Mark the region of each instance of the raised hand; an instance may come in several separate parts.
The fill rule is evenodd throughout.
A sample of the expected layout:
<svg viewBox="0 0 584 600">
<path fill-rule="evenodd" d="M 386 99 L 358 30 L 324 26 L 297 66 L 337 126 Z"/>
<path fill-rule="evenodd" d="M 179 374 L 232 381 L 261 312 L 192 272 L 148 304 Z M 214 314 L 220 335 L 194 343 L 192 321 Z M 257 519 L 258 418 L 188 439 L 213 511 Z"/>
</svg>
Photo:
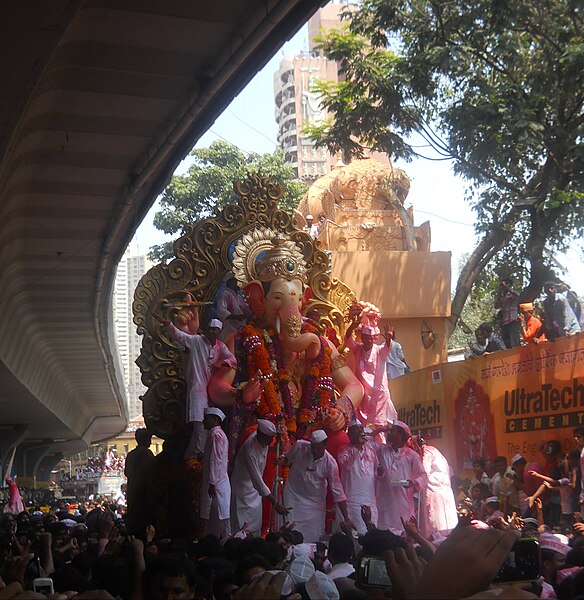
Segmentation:
<svg viewBox="0 0 584 600">
<path fill-rule="evenodd" d="M 243 403 L 248 404 L 259 403 L 260 397 L 268 382 L 268 379 L 261 379 L 261 371 L 258 371 L 247 383 L 243 389 L 242 394 Z"/>
</svg>

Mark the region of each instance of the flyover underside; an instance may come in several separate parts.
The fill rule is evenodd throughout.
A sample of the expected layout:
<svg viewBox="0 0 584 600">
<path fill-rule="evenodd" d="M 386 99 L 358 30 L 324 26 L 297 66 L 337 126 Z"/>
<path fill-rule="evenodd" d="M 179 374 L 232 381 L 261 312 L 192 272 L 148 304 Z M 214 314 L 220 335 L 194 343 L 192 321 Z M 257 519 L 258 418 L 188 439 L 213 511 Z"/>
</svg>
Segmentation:
<svg viewBox="0 0 584 600">
<path fill-rule="evenodd" d="M 282 43 L 296 31 L 319 6 L 315 0 L 218 0 L 214 2 L 185 2 L 178 0 L 55 0 L 49 3 L 34 0 L 4 5 L 0 28 L 1 71 L 0 120 L 0 427 L 7 431 L 26 425 L 25 439 L 34 452 L 34 464 L 40 464 L 43 444 L 53 443 L 48 452 L 62 451 L 65 439 L 79 445 L 114 435 L 125 427 L 127 417 L 113 333 L 110 300 L 116 265 L 137 226 L 179 162 L 213 121 Z"/>
</svg>

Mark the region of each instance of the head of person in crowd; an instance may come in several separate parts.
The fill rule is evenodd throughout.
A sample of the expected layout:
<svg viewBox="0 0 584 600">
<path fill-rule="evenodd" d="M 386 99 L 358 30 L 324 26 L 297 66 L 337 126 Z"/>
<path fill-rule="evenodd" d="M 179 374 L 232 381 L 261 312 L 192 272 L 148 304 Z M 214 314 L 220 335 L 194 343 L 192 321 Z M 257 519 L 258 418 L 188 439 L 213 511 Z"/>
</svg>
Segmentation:
<svg viewBox="0 0 584 600">
<path fill-rule="evenodd" d="M 502 456 L 497 456 L 494 461 L 495 465 L 496 472 L 500 474 L 499 475 L 503 476 L 505 473 L 507 469 L 507 461 L 506 457 Z"/>
<path fill-rule="evenodd" d="M 558 537 L 552 533 L 542 533 L 539 537 L 539 541 L 541 553 L 541 570 L 545 581 L 553 586 L 556 582 L 557 572 L 565 566 L 567 556 L 570 550 L 569 546 L 561 541 Z"/>
<path fill-rule="evenodd" d="M 511 461 L 511 467 L 519 476 L 523 476 L 527 462 L 527 461 L 521 454 L 517 453 L 518 454 L 514 455 Z"/>
<path fill-rule="evenodd" d="M 306 318 L 310 320 L 316 325 L 318 325 L 320 320 L 320 314 L 319 310 L 315 307 L 309 309 L 306 313 Z"/>
<path fill-rule="evenodd" d="M 554 298 L 557 291 L 557 282 L 549 280 L 551 281 L 545 281 L 543 288 L 544 288 L 544 292 L 548 298 Z"/>
<path fill-rule="evenodd" d="M 499 288 L 504 292 L 505 292 L 511 289 L 512 289 L 512 282 L 511 278 L 507 277 L 500 279 Z"/>
<path fill-rule="evenodd" d="M 348 434 L 349 440 L 351 445 L 360 448 L 365 444 L 366 438 L 363 425 L 355 419 L 350 424 L 348 430 Z"/>
<path fill-rule="evenodd" d="M 486 506 L 485 504 L 487 514 L 488 516 L 492 516 L 495 512 L 499 511 L 500 505 L 498 497 L 494 496 L 493 496 L 486 498 Z"/>
<path fill-rule="evenodd" d="M 258 427 L 257 431 L 256 438 L 259 444 L 265 447 L 267 447 L 271 445 L 277 433 L 276 427 L 271 421 L 264 419 L 257 419 Z"/>
<path fill-rule="evenodd" d="M 485 472 L 487 476 L 488 477 L 492 479 L 494 475 L 495 475 L 497 471 L 494 460 L 485 460 Z"/>
<path fill-rule="evenodd" d="M 233 291 L 238 291 L 239 289 L 238 283 L 235 277 L 231 276 L 227 280 L 225 284 L 227 288 L 228 288 Z"/>
<path fill-rule="evenodd" d="M 316 570 L 325 571 L 324 564 L 327 559 L 327 546 L 322 542 L 316 542 L 316 546 L 313 558 L 313 562 Z"/>
<path fill-rule="evenodd" d="M 195 598 L 196 586 L 196 567 L 189 558 L 181 554 L 161 554 L 151 563 L 146 571 L 144 584 L 145 600 L 189 600 Z"/>
<path fill-rule="evenodd" d="M 151 445 L 152 433 L 148 429 L 144 428 L 138 428 L 135 433 L 135 439 L 138 446 L 142 447 L 147 448 Z"/>
<path fill-rule="evenodd" d="M 475 336 L 480 345 L 484 345 L 488 341 L 490 337 L 493 333 L 493 327 L 489 323 L 483 322 L 475 331 Z"/>
<path fill-rule="evenodd" d="M 396 450 L 404 447 L 411 436 L 411 432 L 408 425 L 404 421 L 394 420 L 387 436 L 387 443 L 393 447 Z"/>
<path fill-rule="evenodd" d="M 529 303 L 525 303 L 519 304 L 519 308 L 520 314 L 522 314 L 526 323 L 527 323 L 534 313 L 534 304 L 531 302 L 527 302 Z"/>
<path fill-rule="evenodd" d="M 399 548 L 407 549 L 408 545 L 404 539 L 387 530 L 374 529 L 358 537 L 361 548 L 357 557 L 359 559 L 364 556 L 382 556 L 388 550 L 395 550 Z"/>
<path fill-rule="evenodd" d="M 314 461 L 318 460 L 324 456 L 326 448 L 328 441 L 328 437 L 324 430 L 315 430 L 311 435 L 310 441 L 311 443 L 311 453 Z"/>
<path fill-rule="evenodd" d="M 239 585 L 244 585 L 252 581 L 254 578 L 271 569 L 271 566 L 267 560 L 262 556 L 258 554 L 253 554 L 249 555 L 245 555 L 239 560 L 237 572 L 237 577 Z"/>
<path fill-rule="evenodd" d="M 334 533 L 329 540 L 328 557 L 332 565 L 351 562 L 353 551 L 353 542 L 347 535 L 340 533 Z"/>
<path fill-rule="evenodd" d="M 361 331 L 361 340 L 363 348 L 368 353 L 372 348 L 374 344 L 375 340 L 377 336 L 377 333 L 373 327 L 368 326 L 364 326 Z"/>
<path fill-rule="evenodd" d="M 580 456 L 581 450 L 572 450 L 567 453 L 566 458 L 566 471 L 569 472 L 573 469 L 578 469 L 580 464 Z"/>
<path fill-rule="evenodd" d="M 205 336 L 211 345 L 214 345 L 218 339 L 223 327 L 222 322 L 218 319 L 211 319 L 207 325 L 204 329 Z"/>
<path fill-rule="evenodd" d="M 216 427 L 221 426 L 221 424 L 225 418 L 225 414 L 218 408 L 214 407 L 210 407 L 204 409 L 203 425 L 206 430 L 210 430 Z"/>
<path fill-rule="evenodd" d="M 472 467 L 473 472 L 476 479 L 480 482 L 485 472 L 485 461 L 482 459 L 473 460 Z"/>
<path fill-rule="evenodd" d="M 557 440 L 549 440 L 544 443 L 542 450 L 542 453 L 544 457 L 546 464 L 553 465 L 558 463 L 562 455 L 562 450 L 561 443 Z"/>
<path fill-rule="evenodd" d="M 472 486 L 471 491 L 471 499 L 476 500 L 484 500 L 488 497 L 489 491 L 488 486 L 484 483 L 479 483 Z"/>
<path fill-rule="evenodd" d="M 575 428 L 574 428 L 572 434 L 573 432 L 574 443 L 575 441 L 576 447 L 581 451 L 584 447 L 584 426 L 579 426 Z"/>
</svg>

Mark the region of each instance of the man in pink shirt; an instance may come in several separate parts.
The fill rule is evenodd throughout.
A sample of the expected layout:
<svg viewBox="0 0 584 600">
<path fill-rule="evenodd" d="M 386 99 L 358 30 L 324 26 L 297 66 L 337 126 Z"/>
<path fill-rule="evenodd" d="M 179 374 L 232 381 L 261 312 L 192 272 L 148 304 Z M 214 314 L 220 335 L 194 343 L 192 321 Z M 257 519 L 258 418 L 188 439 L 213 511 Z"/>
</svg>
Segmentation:
<svg viewBox="0 0 584 600">
<path fill-rule="evenodd" d="M 356 363 L 355 374 L 364 387 L 364 392 L 363 400 L 357 410 L 357 417 L 365 425 L 384 426 L 388 421 L 397 419 L 397 412 L 391 400 L 388 384 L 386 368 L 386 360 L 390 351 L 393 335 L 393 331 L 386 326 L 384 330 L 385 344 L 377 344 L 376 339 L 380 333 L 378 327 L 364 326 L 361 331 L 361 344 L 353 338 L 353 333 L 359 325 L 359 320 L 354 320 L 348 328 L 345 337 L 345 343 L 354 355 Z"/>
</svg>

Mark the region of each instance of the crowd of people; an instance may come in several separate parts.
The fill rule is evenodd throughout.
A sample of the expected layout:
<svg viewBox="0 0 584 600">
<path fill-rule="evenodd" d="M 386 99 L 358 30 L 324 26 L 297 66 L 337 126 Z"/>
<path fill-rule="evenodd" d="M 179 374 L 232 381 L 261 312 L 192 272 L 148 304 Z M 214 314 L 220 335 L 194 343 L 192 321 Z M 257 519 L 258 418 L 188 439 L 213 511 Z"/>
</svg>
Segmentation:
<svg viewBox="0 0 584 600">
<path fill-rule="evenodd" d="M 92 457 L 88 457 L 85 465 L 78 467 L 71 473 L 61 472 L 61 480 L 80 480 L 107 475 L 120 474 L 124 473 L 125 463 L 125 454 L 118 455 L 109 449 L 100 456 Z"/>
<path fill-rule="evenodd" d="M 54 502 L 44 512 L 37 506 L 0 516 L 0 598 L 73 598 L 117 598 L 142 599 L 193 598 L 215 600 L 259 599 L 464 598 L 581 598 L 584 593 L 584 524 L 580 522 L 581 461 L 584 445 L 584 427 L 574 429 L 575 450 L 564 455 L 558 441 L 549 441 L 543 446 L 541 464 L 518 455 L 474 462 L 472 480 L 449 479 L 449 466 L 438 450 L 410 432 L 406 424 L 398 421 L 384 431 L 366 431 L 360 423 L 350 424 L 348 445 L 339 450 L 336 461 L 328 452 L 326 433 L 318 429 L 308 441 L 297 442 L 286 458 L 290 469 L 283 498 L 270 498 L 275 510 L 289 516 L 285 523 L 261 536 L 261 497 L 273 494 L 260 477 L 262 457 L 276 434 L 268 423 L 261 423 L 255 436 L 240 451 L 230 480 L 206 471 L 208 518 L 217 499 L 219 530 L 194 541 L 183 536 L 161 537 L 150 523 L 135 536 L 131 517 L 136 489 L 131 472 L 128 479 L 128 512 L 111 502 Z M 498 582 L 519 538 L 528 537 L 539 541 L 540 575 L 513 587 Z M 335 533 L 314 538 L 313 532 L 320 529 L 328 485 L 340 512 Z M 231 506 L 233 532 L 221 517 L 221 499 L 232 481 L 235 501 Z M 205 427 L 222 439 L 220 414 L 207 411 Z M 150 438 L 145 429 L 135 432 L 141 446 L 140 455 Z M 54 593 L 25 591 L 45 584 L 48 577 Z M 373 561 L 382 567 L 383 573 L 365 570 Z M 388 436 L 385 442 L 374 441 L 379 434 Z"/>
<path fill-rule="evenodd" d="M 487 322 L 481 323 L 475 331 L 475 338 L 469 341 L 464 354 L 465 358 L 473 358 L 486 354 L 516 347 L 525 344 L 545 342 L 572 335 L 581 331 L 584 326 L 584 318 L 578 296 L 566 283 L 549 281 L 544 284 L 545 297 L 539 305 L 529 302 L 519 303 L 520 294 L 514 289 L 511 278 L 505 278 L 500 281 L 499 289 L 494 301 L 494 308 L 498 310 L 496 321 L 500 332 L 496 332 L 492 324 Z"/>
</svg>

